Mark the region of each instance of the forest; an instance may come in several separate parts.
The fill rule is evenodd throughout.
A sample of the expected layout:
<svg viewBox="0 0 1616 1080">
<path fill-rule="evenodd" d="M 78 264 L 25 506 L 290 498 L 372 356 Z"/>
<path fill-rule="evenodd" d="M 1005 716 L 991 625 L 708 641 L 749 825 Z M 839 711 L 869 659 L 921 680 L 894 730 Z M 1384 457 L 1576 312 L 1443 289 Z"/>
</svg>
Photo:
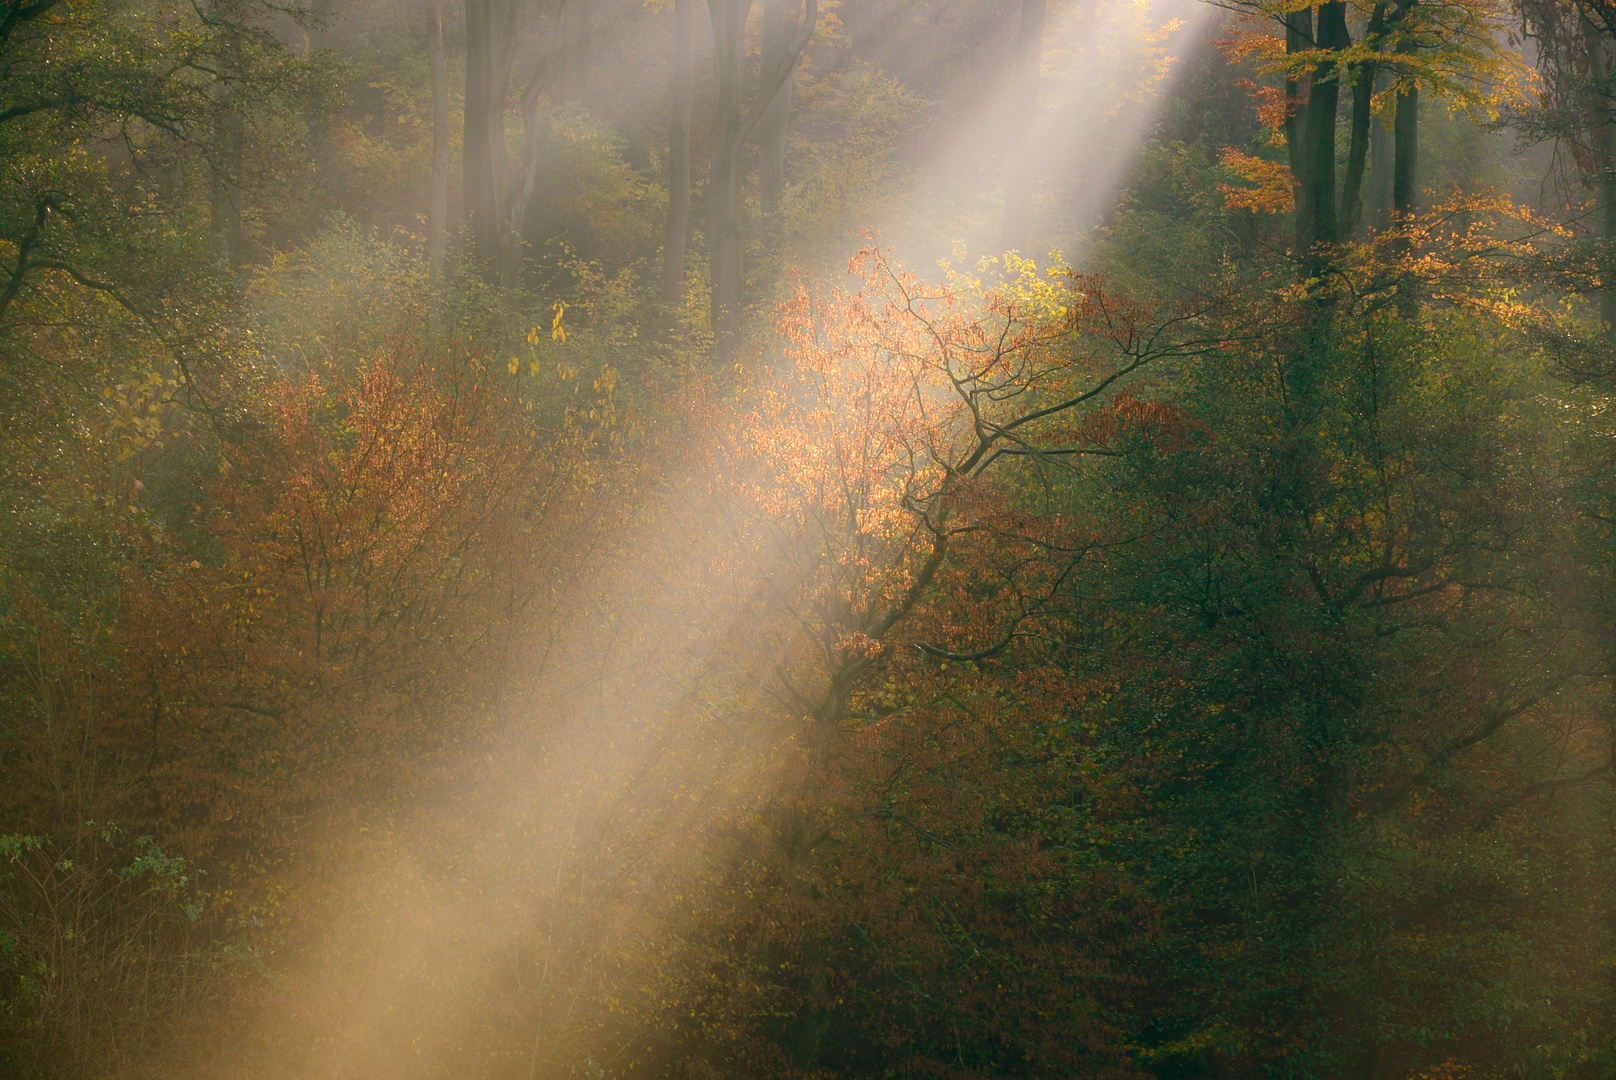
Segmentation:
<svg viewBox="0 0 1616 1080">
<path fill-rule="evenodd" d="M 1610 1080 L 1616 1057 L 1616 2 L 1561 0 L 0 0 L 0 1078 L 73 1080 Z"/>
</svg>

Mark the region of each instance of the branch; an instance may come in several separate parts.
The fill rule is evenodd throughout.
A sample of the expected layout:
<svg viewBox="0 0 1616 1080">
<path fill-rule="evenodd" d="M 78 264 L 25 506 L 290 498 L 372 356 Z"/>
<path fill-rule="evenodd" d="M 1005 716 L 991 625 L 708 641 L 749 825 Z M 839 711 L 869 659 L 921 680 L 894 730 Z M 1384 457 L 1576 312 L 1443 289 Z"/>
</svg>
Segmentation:
<svg viewBox="0 0 1616 1080">
<path fill-rule="evenodd" d="M 165 334 L 156 328 L 157 318 L 129 298 L 118 286 L 90 277 L 69 264 L 55 261 L 40 261 L 32 264 L 41 269 L 53 269 L 66 274 L 82 287 L 105 293 L 154 332 L 164 343 L 172 348 L 175 361 L 187 386 L 197 397 L 201 404 L 203 412 L 211 417 L 215 411 L 211 402 L 196 383 L 190 366 L 181 349 L 168 340 Z M 0 304 L 0 314 L 5 308 Z"/>
<path fill-rule="evenodd" d="M 1022 611 L 1013 621 L 1002 639 L 993 646 L 971 653 L 958 653 L 942 649 L 927 643 L 917 643 L 916 647 L 926 654 L 940 659 L 961 662 L 975 662 L 992 657 L 1007 648 L 1014 639 L 1022 635 L 1018 629 L 1025 621 L 1043 609 L 1058 593 L 1077 566 L 1092 549 L 1092 545 L 1075 550 L 1076 557 L 1069 561 L 1042 597 L 1029 607 L 1024 607 Z"/>
<path fill-rule="evenodd" d="M 37 201 L 34 224 L 18 243 L 18 258 L 5 289 L 0 295 L 0 320 L 18 294 L 24 278 L 30 266 L 30 257 L 39 240 L 48 213 L 56 208 L 54 200 L 47 196 Z"/>
<path fill-rule="evenodd" d="M 69 103 L 69 100 L 50 98 L 24 105 L 13 106 L 0 111 L 0 125 L 12 119 L 38 112 L 53 109 Z"/>
<path fill-rule="evenodd" d="M 875 810 L 869 812 L 869 816 L 878 820 L 890 820 L 899 822 L 907 826 L 919 837 L 946 848 L 953 847 L 950 843 L 930 830 L 918 824 L 900 812 L 884 808 Z"/>
<path fill-rule="evenodd" d="M 7 6 L 5 14 L 0 17 L 0 48 L 6 45 L 18 25 L 38 19 L 64 0 L 37 0 L 33 3 L 25 3 L 20 0 L 13 0 Z"/>
<path fill-rule="evenodd" d="M 1026 616 L 1022 615 L 1012 625 L 1012 629 L 996 644 L 985 649 L 970 653 L 960 653 L 952 652 L 924 642 L 917 642 L 915 648 L 929 656 L 942 660 L 956 662 L 969 662 L 973 663 L 990 658 L 1002 651 L 1018 636 L 1016 629 Z"/>
<path fill-rule="evenodd" d="M 1497 802 L 1478 818 L 1471 831 L 1478 833 L 1487 827 L 1500 815 L 1526 802 L 1535 796 L 1549 790 L 1578 786 L 1595 781 L 1613 772 L 1616 761 L 1608 760 L 1577 775 L 1541 781 L 1529 785 L 1513 797 Z"/>
<path fill-rule="evenodd" d="M 1417 772 L 1381 800 L 1381 810 L 1388 811 L 1398 806 L 1437 769 L 1465 750 L 1489 738 L 1511 720 L 1527 712 L 1547 696 L 1548 690 L 1528 698 L 1511 708 L 1493 710 L 1479 726 L 1467 734 L 1456 739 L 1432 756 Z"/>
<path fill-rule="evenodd" d="M 231 701 L 182 700 L 166 702 L 166 705 L 174 707 L 188 707 L 226 709 L 236 710 L 272 719 L 285 719 L 286 709 L 273 709 L 254 705 L 246 702 Z"/>
</svg>

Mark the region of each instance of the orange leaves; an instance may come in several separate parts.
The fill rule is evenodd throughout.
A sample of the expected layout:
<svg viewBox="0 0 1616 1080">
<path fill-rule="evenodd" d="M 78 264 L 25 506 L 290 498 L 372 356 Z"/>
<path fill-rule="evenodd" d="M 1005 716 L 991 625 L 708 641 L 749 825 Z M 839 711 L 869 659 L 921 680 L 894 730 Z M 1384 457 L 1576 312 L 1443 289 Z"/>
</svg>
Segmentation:
<svg viewBox="0 0 1616 1080">
<path fill-rule="evenodd" d="M 1561 316 L 1554 306 L 1533 298 L 1544 290 L 1588 293 L 1600 289 L 1600 268 L 1569 244 L 1571 231 L 1495 192 L 1455 192 L 1425 213 L 1372 236 L 1368 242 L 1343 245 L 1334 266 L 1338 294 L 1358 304 L 1375 304 L 1405 281 L 1417 282 L 1426 300 L 1483 314 L 1507 327 L 1550 329 Z M 1284 298 L 1292 301 L 1313 285 L 1294 287 Z"/>
<path fill-rule="evenodd" d="M 1243 12 L 1237 20 L 1229 26 L 1227 36 L 1215 39 L 1215 43 L 1231 64 L 1238 65 L 1248 63 L 1269 64 L 1279 61 L 1285 54 L 1284 38 L 1277 28 L 1279 24 L 1273 19 L 1259 17 L 1249 12 Z"/>
<path fill-rule="evenodd" d="M 311 807 L 387 776 L 440 736 L 432 734 L 488 686 L 530 598 L 551 589 L 543 568 L 576 563 L 589 549 L 576 530 L 593 527 L 589 433 L 569 414 L 552 434 L 535 433 L 520 400 L 474 358 L 424 359 L 395 354 L 353 369 L 272 385 L 261 407 L 239 420 L 197 522 L 201 546 L 182 547 L 163 537 L 130 537 L 142 554 L 123 574 L 116 613 L 96 631 L 105 649 L 84 655 L 41 614 L 34 617 L 63 710 L 76 711 L 116 760 L 146 771 L 149 805 L 117 809 L 121 821 L 140 819 L 194 857 L 211 858 L 245 844 L 273 850 L 288 826 L 288 807 Z"/>
<path fill-rule="evenodd" d="M 780 314 L 786 361 L 763 372 L 735 426 L 730 483 L 756 513 L 757 536 L 770 535 L 792 561 L 789 636 L 813 645 L 784 651 L 815 670 L 792 673 L 794 685 L 827 687 L 810 709 L 822 726 L 838 723 L 859 680 L 873 665 L 893 662 L 892 640 L 907 640 L 932 656 L 981 659 L 996 654 L 1026 633 L 1093 538 L 1076 522 L 1020 505 L 1018 492 L 1040 475 L 1080 472 L 1084 456 L 1127 453 L 1149 444 L 1168 452 L 1182 444 L 1190 427 L 1176 409 L 1138 397 L 1127 380 L 1148 363 L 1179 348 L 1185 319 L 1115 295 L 1096 277 L 1014 261 L 994 288 L 957 273 L 945 285 L 928 285 L 872 247 L 851 261 L 862 288 L 817 294 L 800 289 Z"/>
<path fill-rule="evenodd" d="M 455 402 L 429 384 L 423 371 L 400 370 L 395 361 L 381 360 L 369 366 L 353 384 L 331 394 L 317 379 L 281 389 L 276 450 L 237 451 L 245 454 L 280 453 L 286 470 L 273 480 L 275 505 L 258 507 L 254 541 L 242 554 L 255 562 L 269 555 L 313 588 L 333 585 L 343 573 L 363 577 L 365 568 L 431 557 L 430 551 L 445 534 L 435 528 L 484 476 L 484 467 L 470 429 L 470 420 Z M 267 496 L 271 491 L 249 493 L 233 487 L 220 491 L 226 505 L 236 509 L 242 496 Z"/>
<path fill-rule="evenodd" d="M 1232 147 L 1225 147 L 1221 153 L 1221 160 L 1224 167 L 1244 181 L 1245 185 L 1223 183 L 1219 185 L 1229 208 L 1268 213 L 1291 213 L 1295 208 L 1294 182 L 1288 164 L 1246 154 Z"/>
</svg>

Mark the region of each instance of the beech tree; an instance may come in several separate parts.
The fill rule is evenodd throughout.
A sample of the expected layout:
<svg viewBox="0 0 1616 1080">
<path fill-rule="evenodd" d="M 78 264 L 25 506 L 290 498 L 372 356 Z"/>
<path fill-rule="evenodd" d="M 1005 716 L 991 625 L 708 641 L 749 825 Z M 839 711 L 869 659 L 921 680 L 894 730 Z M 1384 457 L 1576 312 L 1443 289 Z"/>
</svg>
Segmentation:
<svg viewBox="0 0 1616 1080">
<path fill-rule="evenodd" d="M 1525 28 L 1535 42 L 1535 60 L 1546 89 L 1534 108 L 1522 112 L 1524 132 L 1534 139 L 1563 141 L 1585 185 L 1594 191 L 1596 201 L 1595 232 L 1606 248 L 1616 241 L 1616 120 L 1616 97 L 1612 88 L 1612 73 L 1616 68 L 1616 10 L 1598 0 L 1559 3 L 1524 0 L 1518 5 Z M 1616 286 L 1607 285 L 1599 291 L 1601 320 L 1616 334 Z"/>
<path fill-rule="evenodd" d="M 744 146 L 794 71 L 818 21 L 818 0 L 807 0 L 801 24 L 783 41 L 783 47 L 770 49 L 772 63 L 760 76 L 758 97 L 749 110 L 745 106 L 745 30 L 753 0 L 707 0 L 715 48 L 715 88 L 712 129 L 712 159 L 709 180 L 712 301 L 711 314 L 715 354 L 721 362 L 733 358 L 738 345 L 744 242 L 742 190 Z"/>
<path fill-rule="evenodd" d="M 468 9 L 467 208 L 485 234 L 448 273 L 448 155 L 459 35 L 436 0 L 354 0 L 327 29 L 252 4 L 0 0 L 0 1067 L 26 1080 L 490 1076 L 551 1080 L 1495 1080 L 1609 1080 L 1616 1053 L 1610 958 L 1615 940 L 1616 358 L 1604 322 L 1608 26 L 1598 8 L 1533 10 L 1541 83 L 1533 106 L 1498 3 L 1264 4 L 1200 29 L 1228 51 L 1182 49 L 1144 4 L 1097 9 L 1083 50 L 1121 57 L 1097 102 L 1161 105 L 1150 130 L 1080 146 L 1127 163 L 1096 227 L 1049 212 L 1079 263 L 952 255 L 932 280 L 890 252 L 1000 241 L 991 126 L 1074 41 L 1034 48 L 1041 2 L 862 1 L 837 8 L 706 0 L 720 46 L 712 190 L 733 225 L 717 359 L 683 309 L 690 234 L 692 100 L 703 85 L 693 2 L 475 0 Z M 1560 141 L 1586 196 L 1518 206 L 1531 162 L 1495 128 Z M 1027 31 L 1013 71 L 1003 50 L 1010 19 Z M 643 152 L 669 122 L 669 160 Z M 873 221 L 893 240 L 845 241 Z"/>
<path fill-rule="evenodd" d="M 450 158 L 449 97 L 443 36 L 443 13 L 441 0 L 424 0 L 433 108 L 432 124 L 433 138 L 430 212 L 428 222 L 429 264 L 434 283 L 441 281 L 449 237 L 448 190 Z"/>
<path fill-rule="evenodd" d="M 688 240 L 691 193 L 691 126 L 694 96 L 695 67 L 694 46 L 696 15 L 695 0 L 675 0 L 675 37 L 672 78 L 669 93 L 668 211 L 663 253 L 661 298 L 665 304 L 676 304 L 684 295 L 685 255 Z"/>
<path fill-rule="evenodd" d="M 510 234 L 502 211 L 509 191 L 509 169 L 505 143 L 504 112 L 514 59 L 519 5 L 515 0 L 470 0 L 465 4 L 466 76 L 464 104 L 463 187 L 474 259 L 491 268 L 500 265 Z"/>
<path fill-rule="evenodd" d="M 1393 218 L 1407 222 L 1416 211 L 1419 95 L 1422 86 L 1431 88 L 1454 108 L 1493 109 L 1519 94 L 1519 59 L 1494 47 L 1500 11 L 1487 3 L 1379 3 L 1361 10 L 1342 1 L 1312 7 L 1252 4 L 1248 8 L 1283 27 L 1283 42 L 1259 33 L 1229 43 L 1233 54 L 1265 56 L 1264 70 L 1283 76 L 1283 97 L 1264 110 L 1285 146 L 1294 215 L 1294 248 L 1305 276 L 1316 277 L 1327 268 L 1331 248 L 1352 237 L 1362 218 L 1364 173 L 1370 159 L 1377 79 L 1388 76 L 1393 115 L 1387 184 Z M 1343 84 L 1351 87 L 1351 105 L 1344 166 L 1336 159 Z M 1256 180 L 1263 172 L 1260 164 L 1236 154 L 1230 161 Z"/>
<path fill-rule="evenodd" d="M 523 6 L 516 0 L 469 0 L 464 10 L 467 48 L 464 141 L 464 189 L 474 257 L 493 279 L 509 289 L 520 286 L 526 214 L 534 198 L 539 165 L 539 110 L 543 93 L 557 70 L 575 68 L 583 59 L 572 52 L 588 45 L 566 37 L 569 11 L 584 4 L 586 0 L 549 0 L 536 9 L 537 34 L 521 35 Z M 509 159 L 505 131 L 506 105 L 514 76 L 518 81 L 523 130 L 523 152 L 514 169 Z M 529 42 L 528 56 L 518 69 L 518 56 L 524 36 L 539 39 Z"/>
</svg>

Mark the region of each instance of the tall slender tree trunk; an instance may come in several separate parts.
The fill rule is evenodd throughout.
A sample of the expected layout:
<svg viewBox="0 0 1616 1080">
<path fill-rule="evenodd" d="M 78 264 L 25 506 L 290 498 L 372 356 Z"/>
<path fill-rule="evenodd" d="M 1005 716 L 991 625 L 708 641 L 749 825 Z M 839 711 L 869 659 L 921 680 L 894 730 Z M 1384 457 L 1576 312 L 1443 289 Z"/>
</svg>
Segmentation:
<svg viewBox="0 0 1616 1080">
<path fill-rule="evenodd" d="M 1616 342 L 1616 119 L 1608 114 L 1600 131 L 1604 166 L 1600 178 L 1600 195 L 1602 203 L 1600 218 L 1600 232 L 1606 251 L 1606 268 L 1603 273 L 1607 283 L 1600 295 L 1600 311 L 1607 339 Z"/>
<path fill-rule="evenodd" d="M 1394 224 L 1405 228 L 1411 224 L 1417 210 L 1418 128 L 1419 94 L 1417 86 L 1410 81 L 1399 88 L 1396 99 L 1393 130 L 1392 209 Z M 1398 286 L 1398 310 L 1406 318 L 1413 318 L 1418 312 L 1417 287 L 1411 275 L 1404 275 Z M 1406 256 L 1411 250 L 1411 239 L 1405 235 L 1396 239 L 1393 251 Z M 1411 53 L 1418 46 L 1406 32 L 1396 48 L 1398 53 Z M 1407 0 L 1403 8 L 1405 14 L 1413 5 L 1415 0 Z"/>
<path fill-rule="evenodd" d="M 697 0 L 676 0 L 674 62 L 670 98 L 669 157 L 669 202 L 662 272 L 662 300 L 669 305 L 677 304 L 684 295 L 685 262 L 691 193 L 690 146 L 694 85 L 694 43 Z"/>
<path fill-rule="evenodd" d="M 1418 156 L 1418 88 L 1412 84 L 1398 91 L 1394 124 L 1392 186 L 1392 210 L 1397 219 L 1411 218 L 1416 212 L 1416 191 Z"/>
<path fill-rule="evenodd" d="M 464 196 L 475 258 L 489 277 L 497 280 L 501 273 L 508 224 L 505 214 L 510 177 L 504 124 L 505 104 L 509 90 L 518 12 L 517 0 L 465 0 L 465 24 L 467 44 L 463 153 Z"/>
<path fill-rule="evenodd" d="M 793 97 L 794 79 L 789 74 L 763 112 L 759 124 L 759 157 L 758 166 L 762 209 L 766 217 L 772 221 L 779 210 L 783 192 L 786 143 Z M 792 31 L 791 18 L 797 6 L 790 0 L 764 0 L 761 58 L 761 71 L 766 74 L 785 66 L 794 72 L 797 58 L 788 56 Z"/>
<path fill-rule="evenodd" d="M 583 101 L 587 91 L 588 57 L 592 34 L 592 12 L 589 0 L 568 0 L 560 12 L 560 42 L 557 59 L 556 98 L 562 102 Z"/>
<path fill-rule="evenodd" d="M 433 161 L 428 229 L 429 266 L 432 283 L 436 286 L 442 283 L 448 235 L 448 175 L 450 160 L 449 104 L 443 37 L 443 19 L 442 0 L 425 0 L 429 63 L 431 74 L 433 109 Z M 437 319 L 436 303 L 434 299 L 433 319 Z"/>
<path fill-rule="evenodd" d="M 1310 217 L 1302 251 L 1304 269 L 1309 276 L 1314 276 L 1323 269 L 1324 248 L 1337 241 L 1339 220 L 1336 198 L 1337 165 L 1336 160 L 1336 125 L 1339 109 L 1341 66 L 1337 61 L 1328 58 L 1320 60 L 1314 69 L 1304 117 L 1304 154 L 1307 160 L 1307 204 Z M 1345 21 L 1344 0 L 1332 0 L 1319 6 L 1317 22 L 1317 46 L 1334 53 L 1348 48 L 1352 45 Z"/>
<path fill-rule="evenodd" d="M 1043 0 L 1022 0 L 1017 41 L 1014 112 L 1010 134 L 1017 149 L 1010 157 L 1006 191 L 1002 246 L 1007 250 L 1024 251 L 1029 241 L 1032 212 L 1034 140 L 1033 135 L 1038 113 L 1038 93 L 1047 2 Z"/>
<path fill-rule="evenodd" d="M 1588 42 L 1588 56 L 1594 83 L 1600 89 L 1594 96 L 1594 115 L 1590 118 L 1597 149 L 1598 175 L 1597 188 L 1600 205 L 1598 219 L 1599 235 L 1602 242 L 1602 276 L 1608 281 L 1599 296 L 1599 311 L 1608 338 L 1616 340 L 1616 282 L 1609 279 L 1616 277 L 1616 102 L 1612 98 L 1609 88 L 1616 62 L 1611 43 L 1592 20 L 1584 18 L 1583 32 Z"/>
<path fill-rule="evenodd" d="M 505 107 L 510 88 L 521 0 L 494 0 L 491 9 L 490 31 L 492 38 L 490 53 L 493 64 L 489 87 L 489 104 L 486 116 L 488 127 L 488 167 L 492 180 L 494 218 L 493 227 L 494 249 L 501 258 L 502 267 L 510 242 L 509 198 L 511 190 L 511 172 L 505 128 Z M 503 283 L 510 286 L 515 283 L 507 279 Z"/>
<path fill-rule="evenodd" d="M 712 308 L 711 312 L 715 359 L 729 363 L 738 350 L 740 292 L 744 243 L 741 194 L 742 151 L 747 138 L 787 82 L 817 22 L 817 0 L 808 0 L 802 23 L 788 43 L 780 62 L 762 72 L 759 100 L 749 115 L 743 114 L 742 86 L 745 73 L 745 26 L 753 0 L 708 0 L 715 45 L 715 90 L 712 132 L 712 166 L 710 179 Z"/>
<path fill-rule="evenodd" d="M 1353 107 L 1351 120 L 1348 159 L 1342 187 L 1340 219 L 1338 223 L 1338 241 L 1352 238 L 1362 215 L 1362 185 L 1372 137 L 1372 109 L 1374 86 L 1380 65 L 1372 61 L 1358 64 L 1353 70 Z M 1378 51 L 1384 35 L 1386 7 L 1382 0 L 1372 10 L 1365 33 L 1364 42 L 1369 49 Z"/>
<path fill-rule="evenodd" d="M 1391 195 L 1394 218 L 1401 219 L 1412 217 L 1416 210 L 1419 93 L 1417 85 L 1408 80 L 1399 87 L 1396 98 L 1393 131 L 1393 153 Z M 1396 48 L 1397 53 L 1407 55 L 1416 51 L 1417 44 L 1404 26 Z M 1404 0 L 1399 13 L 1399 22 L 1404 24 L 1416 0 Z"/>
<path fill-rule="evenodd" d="M 569 7 L 580 0 L 541 0 L 537 14 L 548 22 L 543 42 L 525 67 L 520 96 L 520 111 L 523 121 L 523 139 L 521 155 L 514 176 L 509 180 L 501 207 L 500 263 L 499 280 L 507 289 L 521 286 L 527 230 L 526 217 L 535 197 L 540 161 L 540 99 L 561 68 L 565 58 L 561 53 L 564 47 L 565 20 Z"/>
<path fill-rule="evenodd" d="M 741 158 L 743 141 L 742 88 L 745 67 L 744 30 L 752 0 L 708 0 L 715 50 L 715 90 L 712 126 L 712 163 L 710 177 L 710 230 L 712 295 L 711 316 L 715 355 L 721 362 L 733 359 L 737 346 L 742 245 Z"/>
<path fill-rule="evenodd" d="M 314 178 L 332 177 L 335 158 L 335 143 L 331 113 L 323 104 L 311 102 L 306 112 L 308 128 L 307 137 Z M 307 48 L 311 50 L 331 49 L 338 46 L 340 34 L 334 29 L 339 16 L 335 10 L 335 0 L 311 0 L 307 9 L 311 19 L 306 31 Z"/>
<path fill-rule="evenodd" d="M 1294 196 L 1294 243 L 1297 256 L 1301 257 L 1312 245 L 1313 212 L 1312 201 L 1313 189 L 1309 178 L 1312 161 L 1306 143 L 1306 124 L 1310 84 L 1287 75 L 1284 87 L 1286 109 L 1285 129 Z M 1313 48 L 1313 15 L 1311 7 L 1286 13 L 1286 55 L 1294 55 Z"/>
<path fill-rule="evenodd" d="M 462 159 L 465 211 L 469 224 L 473 258 L 480 262 L 491 260 L 496 252 L 496 204 L 493 173 L 490 166 L 489 119 L 493 70 L 491 9 L 498 0 L 465 0 L 466 63 Z"/>
</svg>

